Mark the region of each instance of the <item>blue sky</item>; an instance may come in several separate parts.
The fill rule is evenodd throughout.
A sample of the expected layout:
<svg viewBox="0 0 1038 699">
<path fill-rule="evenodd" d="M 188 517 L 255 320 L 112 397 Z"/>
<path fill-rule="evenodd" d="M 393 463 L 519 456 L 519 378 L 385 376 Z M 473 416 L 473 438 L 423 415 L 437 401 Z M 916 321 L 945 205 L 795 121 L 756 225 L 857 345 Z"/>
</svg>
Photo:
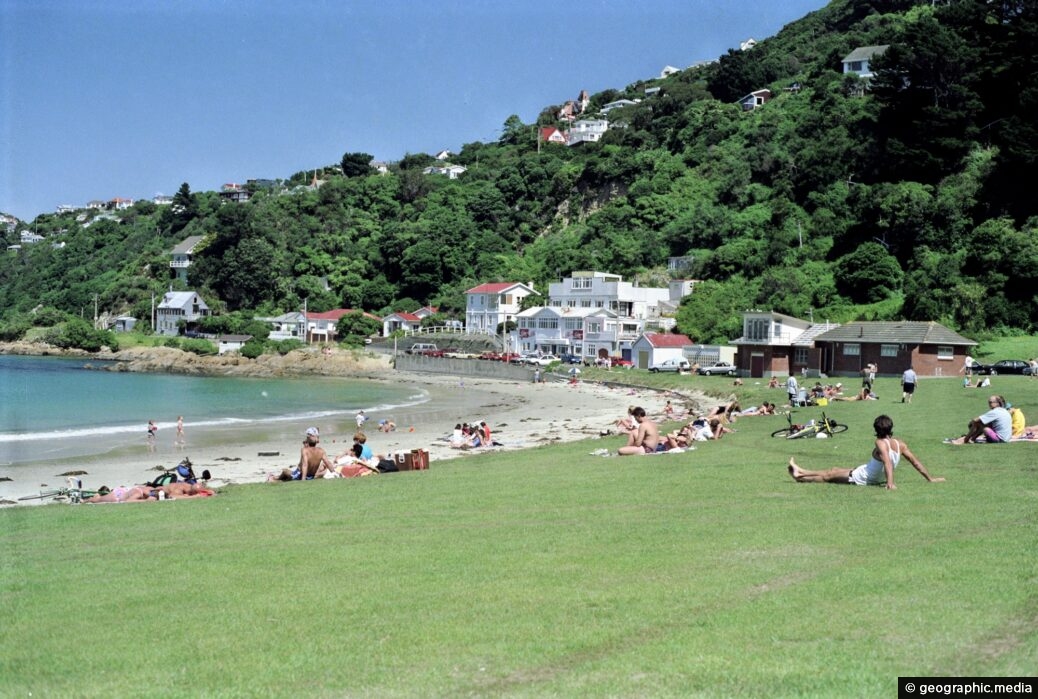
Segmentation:
<svg viewBox="0 0 1038 699">
<path fill-rule="evenodd" d="M 64 204 L 83 206 L 88 200 L 173 195 L 183 181 L 198 191 L 252 178 L 286 178 L 298 171 L 338 162 L 344 152 L 364 151 L 381 160 L 397 160 L 407 153 L 458 150 L 463 143 L 494 140 L 511 113 L 531 123 L 544 107 L 575 98 L 582 88 L 592 93 L 657 76 L 665 64 L 680 67 L 719 56 L 748 38 L 766 39 L 788 23 L 824 6 L 826 0 L 586 0 L 580 3 L 547 3 L 524 0 L 359 0 L 276 2 L 241 0 L 0 0 L 0 210 L 26 220 Z"/>
</svg>

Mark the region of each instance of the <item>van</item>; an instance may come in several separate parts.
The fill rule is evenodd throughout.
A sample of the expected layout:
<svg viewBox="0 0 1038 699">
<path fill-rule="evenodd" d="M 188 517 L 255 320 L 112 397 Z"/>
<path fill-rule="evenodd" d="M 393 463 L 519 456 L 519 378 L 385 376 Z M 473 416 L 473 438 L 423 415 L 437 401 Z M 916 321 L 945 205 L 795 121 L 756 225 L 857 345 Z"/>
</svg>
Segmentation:
<svg viewBox="0 0 1038 699">
<path fill-rule="evenodd" d="M 407 353 L 415 355 L 426 354 L 439 351 L 435 343 L 414 343 L 407 351 Z"/>
</svg>

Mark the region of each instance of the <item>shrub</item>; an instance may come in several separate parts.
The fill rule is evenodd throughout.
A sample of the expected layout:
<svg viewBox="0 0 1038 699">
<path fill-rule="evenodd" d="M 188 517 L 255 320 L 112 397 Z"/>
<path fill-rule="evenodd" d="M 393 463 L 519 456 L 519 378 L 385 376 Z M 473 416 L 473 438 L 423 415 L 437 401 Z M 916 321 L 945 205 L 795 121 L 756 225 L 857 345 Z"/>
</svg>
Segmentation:
<svg viewBox="0 0 1038 699">
<path fill-rule="evenodd" d="M 264 352 L 265 347 L 263 342 L 254 338 L 246 342 L 242 347 L 240 354 L 250 359 L 254 359 L 262 355 Z"/>
<path fill-rule="evenodd" d="M 163 346 L 172 348 L 177 349 L 181 349 L 181 338 L 174 336 L 169 338 L 163 342 Z"/>
<path fill-rule="evenodd" d="M 301 341 L 294 339 L 286 339 L 275 342 L 275 349 L 279 354 L 283 356 L 294 350 L 302 348 L 304 346 Z"/>
<path fill-rule="evenodd" d="M 216 346 L 208 340 L 202 339 L 187 338 L 182 341 L 181 348 L 184 351 L 193 353 L 202 356 L 208 356 L 215 355 L 218 351 Z"/>
<path fill-rule="evenodd" d="M 87 321 L 77 318 L 73 318 L 51 329 L 48 339 L 50 343 L 63 348 L 76 348 L 91 352 L 98 352 L 104 347 L 118 348 L 118 343 L 113 333 L 109 331 L 96 329 Z"/>
</svg>

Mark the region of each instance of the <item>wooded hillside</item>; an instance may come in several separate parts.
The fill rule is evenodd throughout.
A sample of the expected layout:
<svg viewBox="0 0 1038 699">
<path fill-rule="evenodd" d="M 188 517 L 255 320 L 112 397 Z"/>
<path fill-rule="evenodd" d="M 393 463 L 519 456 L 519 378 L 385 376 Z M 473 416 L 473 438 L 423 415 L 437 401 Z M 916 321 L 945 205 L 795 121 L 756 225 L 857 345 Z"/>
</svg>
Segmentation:
<svg viewBox="0 0 1038 699">
<path fill-rule="evenodd" d="M 451 161 L 468 169 L 458 179 L 422 174 L 431 156 L 407 154 L 385 175 L 374 174 L 362 153 L 329 154 L 331 165 L 316 168 L 321 187 L 308 189 L 314 168 L 287 178 L 284 189 L 258 189 L 247 203 L 224 202 L 216 193 L 181 189 L 171 207 L 143 202 L 85 229 L 74 213 L 41 215 L 32 225 L 47 239 L 0 258 L 0 306 L 7 335 L 29 323 L 29 311 L 42 306 L 90 316 L 96 295 L 101 309 L 148 318 L 152 295 L 170 288 L 169 251 L 188 235 L 207 236 L 188 283 L 219 310 L 272 313 L 297 309 L 361 308 L 379 313 L 433 304 L 447 311 L 464 309 L 464 289 L 489 280 L 534 280 L 540 288 L 578 268 L 608 271 L 656 285 L 667 280 L 667 257 L 689 257 L 692 265 L 679 275 L 704 281 L 681 306 L 678 329 L 702 342 L 726 341 L 740 334 L 742 309 L 761 308 L 819 320 L 888 319 L 938 320 L 964 333 L 1035 331 L 1038 324 L 1038 201 L 1028 190 L 1038 153 L 1037 1 L 835 0 L 746 52 L 732 51 L 712 64 L 593 95 L 586 116 L 619 97 L 641 102 L 608 112 L 611 128 L 599 142 L 570 147 L 537 142 L 537 126 L 554 125 L 557 107 L 547 107 L 532 125 L 510 116 L 497 143 L 467 143 Z M 874 60 L 871 84 L 842 72 L 841 59 L 858 46 L 890 46 Z M 746 112 L 735 101 L 765 87 L 774 98 Z"/>
</svg>

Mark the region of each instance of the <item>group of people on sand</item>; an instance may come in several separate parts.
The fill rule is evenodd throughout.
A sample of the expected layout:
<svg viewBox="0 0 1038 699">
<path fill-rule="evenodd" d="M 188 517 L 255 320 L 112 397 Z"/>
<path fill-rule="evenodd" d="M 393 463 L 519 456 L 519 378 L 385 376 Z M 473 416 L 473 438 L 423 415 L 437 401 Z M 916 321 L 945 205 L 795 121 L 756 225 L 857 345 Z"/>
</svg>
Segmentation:
<svg viewBox="0 0 1038 699">
<path fill-rule="evenodd" d="M 212 476 L 209 470 L 204 470 L 200 479 L 195 474 L 190 460 L 186 458 L 173 470 L 165 473 L 149 483 L 131 486 L 119 486 L 113 489 L 102 485 L 94 496 L 84 499 L 83 503 L 110 503 L 143 502 L 171 499 L 180 499 L 212 496 L 216 492 L 206 487 Z"/>
<path fill-rule="evenodd" d="M 448 443 L 451 448 L 462 449 L 468 449 L 503 445 L 492 440 L 491 429 L 484 419 L 474 423 L 457 423 L 448 439 Z"/>
<path fill-rule="evenodd" d="M 343 478 L 367 476 L 397 470 L 395 462 L 386 455 L 374 453 L 367 443 L 367 435 L 358 429 L 354 434 L 351 446 L 332 458 L 320 444 L 320 433 L 316 427 L 308 427 L 305 433 L 298 463 L 294 468 L 286 468 L 278 472 L 268 474 L 266 482 L 306 481 L 325 478 Z"/>
</svg>

